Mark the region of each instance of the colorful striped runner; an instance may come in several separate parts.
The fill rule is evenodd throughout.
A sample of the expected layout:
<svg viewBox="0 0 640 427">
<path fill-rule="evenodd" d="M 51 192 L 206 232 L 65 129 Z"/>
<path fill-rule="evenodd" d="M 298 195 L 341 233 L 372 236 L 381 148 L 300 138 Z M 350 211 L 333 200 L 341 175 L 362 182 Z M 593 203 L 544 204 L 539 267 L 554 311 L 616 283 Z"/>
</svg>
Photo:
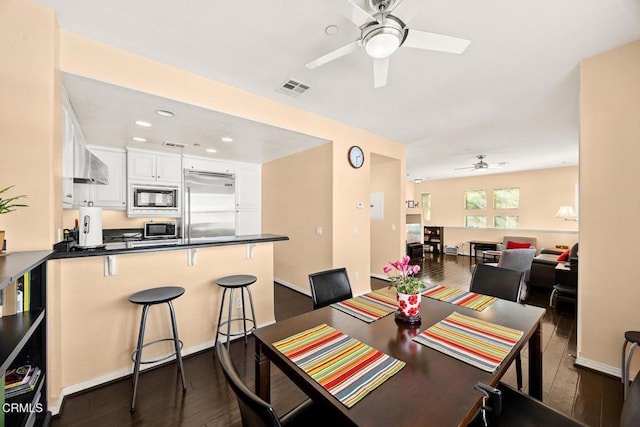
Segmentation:
<svg viewBox="0 0 640 427">
<path fill-rule="evenodd" d="M 437 350 L 488 372 L 494 372 L 522 336 L 523 332 L 459 314 L 455 312 L 426 330 L 412 340 Z"/>
<path fill-rule="evenodd" d="M 276 349 L 282 353 L 310 376 L 349 409 L 369 393 L 404 367 L 405 363 L 381 352 L 325 324 L 321 325 L 294 335 L 273 344 Z"/>
<path fill-rule="evenodd" d="M 425 289 L 422 293 L 423 296 L 447 302 L 479 311 L 483 310 L 490 305 L 496 300 L 496 297 L 484 295 L 466 291 L 460 289 L 452 288 L 440 285 L 433 285 Z"/>
<path fill-rule="evenodd" d="M 398 306 L 395 294 L 391 294 L 387 292 L 375 291 L 337 303 L 330 305 L 334 308 L 344 312 L 368 323 L 372 322 L 388 315 L 396 310 Z"/>
</svg>

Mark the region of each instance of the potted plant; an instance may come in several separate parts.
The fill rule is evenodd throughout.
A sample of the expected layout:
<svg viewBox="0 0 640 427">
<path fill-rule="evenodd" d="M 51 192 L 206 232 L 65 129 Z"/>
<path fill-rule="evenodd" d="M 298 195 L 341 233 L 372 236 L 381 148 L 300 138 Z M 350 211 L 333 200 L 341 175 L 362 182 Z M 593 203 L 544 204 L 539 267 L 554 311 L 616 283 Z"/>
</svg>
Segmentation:
<svg viewBox="0 0 640 427">
<path fill-rule="evenodd" d="M 410 258 L 406 256 L 400 260 L 395 262 L 390 262 L 391 267 L 387 266 L 383 267 L 383 271 L 388 277 L 390 281 L 389 288 L 395 288 L 397 293 L 398 309 L 396 313 L 396 320 L 412 324 L 421 322 L 420 308 L 421 306 L 421 298 L 420 291 L 425 287 L 425 283 L 422 279 L 415 276 L 420 270 L 420 265 L 409 265 Z"/>
<path fill-rule="evenodd" d="M 20 207 L 25 207 L 29 205 L 24 204 L 14 203 L 16 200 L 27 196 L 25 195 L 21 195 L 7 198 L 3 197 L 3 194 L 14 186 L 9 186 L 0 190 L 0 214 L 5 214 L 11 212 Z M 4 248 L 4 242 L 5 232 L 4 230 L 0 230 L 0 250 Z"/>
</svg>

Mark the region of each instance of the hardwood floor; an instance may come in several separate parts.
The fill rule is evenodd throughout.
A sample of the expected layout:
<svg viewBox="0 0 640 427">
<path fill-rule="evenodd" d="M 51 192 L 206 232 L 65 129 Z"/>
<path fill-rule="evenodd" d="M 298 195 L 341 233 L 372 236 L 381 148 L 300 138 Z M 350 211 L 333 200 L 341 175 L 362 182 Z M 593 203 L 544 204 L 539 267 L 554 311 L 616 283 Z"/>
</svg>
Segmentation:
<svg viewBox="0 0 640 427">
<path fill-rule="evenodd" d="M 187 391 L 183 395 L 175 362 L 143 373 L 140 377 L 136 410 L 132 416 L 129 411 L 132 388 L 130 378 L 117 381 L 66 398 L 61 414 L 53 419 L 53 426 L 241 426 L 240 417 L 235 397 L 228 388 L 211 350 L 184 358 L 184 365 L 187 381 Z M 599 373 L 575 366 L 576 336 L 575 308 L 570 304 L 560 303 L 557 308 L 548 308 L 543 325 L 543 359 L 544 401 L 556 409 L 577 419 L 590 426 L 618 426 L 622 403 L 622 387 L 618 379 Z M 422 275 L 428 282 L 468 289 L 471 273 L 470 257 L 428 254 L 422 263 Z M 278 414 L 283 414 L 304 400 L 304 394 L 274 366 L 272 366 L 272 403 Z M 311 298 L 276 284 L 275 291 L 275 320 L 281 320 L 312 309 Z M 250 337 L 248 346 L 240 339 L 231 344 L 232 357 L 240 374 L 252 389 L 254 376 L 253 355 L 253 341 Z M 534 290 L 529 293 L 526 303 L 548 307 L 549 293 Z M 515 387 L 515 370 L 512 366 L 503 380 Z M 522 353 L 525 392 L 527 388 L 527 351 Z M 385 287 L 387 282 L 372 278 L 372 289 Z"/>
</svg>

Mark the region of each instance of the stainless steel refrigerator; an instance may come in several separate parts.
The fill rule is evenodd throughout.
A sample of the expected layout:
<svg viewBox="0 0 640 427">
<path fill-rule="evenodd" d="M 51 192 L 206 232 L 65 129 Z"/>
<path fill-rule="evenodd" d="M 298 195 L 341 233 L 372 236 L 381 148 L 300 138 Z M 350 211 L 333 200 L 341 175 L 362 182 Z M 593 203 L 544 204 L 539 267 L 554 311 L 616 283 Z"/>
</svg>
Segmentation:
<svg viewBox="0 0 640 427">
<path fill-rule="evenodd" d="M 184 169 L 183 238 L 191 240 L 203 240 L 218 237 L 234 236 L 236 231 L 235 175 L 231 174 L 225 174 Z"/>
</svg>

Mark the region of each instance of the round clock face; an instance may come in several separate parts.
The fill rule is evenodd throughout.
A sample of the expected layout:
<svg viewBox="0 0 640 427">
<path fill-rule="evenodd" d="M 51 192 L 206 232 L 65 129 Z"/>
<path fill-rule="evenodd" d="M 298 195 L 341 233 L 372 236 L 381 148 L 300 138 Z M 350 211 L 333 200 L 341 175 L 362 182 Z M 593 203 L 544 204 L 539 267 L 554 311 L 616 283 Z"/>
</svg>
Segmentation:
<svg viewBox="0 0 640 427">
<path fill-rule="evenodd" d="M 348 159 L 351 166 L 355 168 L 360 168 L 364 163 L 364 156 L 363 152 L 361 148 L 357 146 L 352 146 L 349 150 L 348 155 Z"/>
</svg>

